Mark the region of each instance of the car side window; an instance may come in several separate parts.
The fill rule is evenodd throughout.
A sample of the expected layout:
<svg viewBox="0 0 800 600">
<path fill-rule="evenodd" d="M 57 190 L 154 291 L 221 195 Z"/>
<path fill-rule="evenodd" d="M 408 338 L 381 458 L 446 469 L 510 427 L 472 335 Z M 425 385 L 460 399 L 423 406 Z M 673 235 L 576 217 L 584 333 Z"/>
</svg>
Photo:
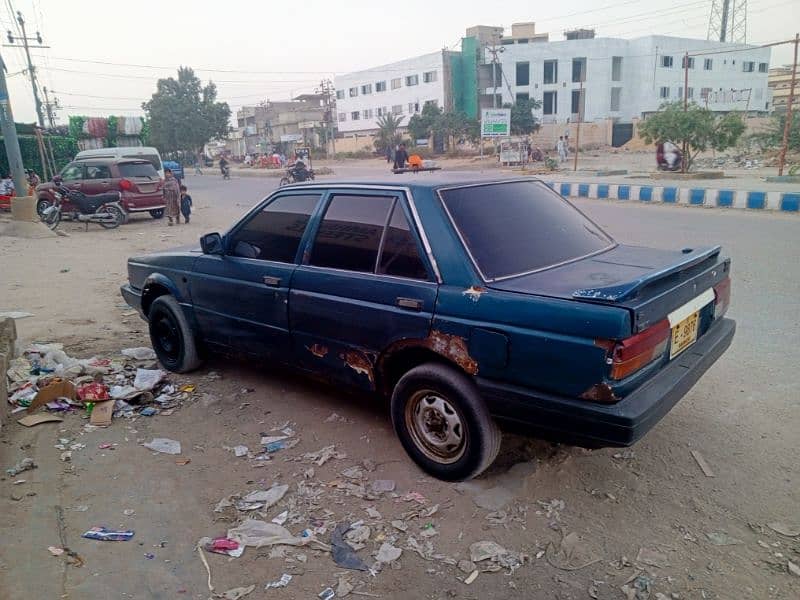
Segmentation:
<svg viewBox="0 0 800 600">
<path fill-rule="evenodd" d="M 66 181 L 75 180 L 79 180 L 84 178 L 83 173 L 83 169 L 82 165 L 76 164 L 72 164 L 65 167 L 61 174 L 62 180 Z"/>
<path fill-rule="evenodd" d="M 86 179 L 111 179 L 111 173 L 109 167 L 105 165 L 88 165 L 86 169 L 87 171 Z"/>
<path fill-rule="evenodd" d="M 412 232 L 401 203 L 397 202 L 394 208 L 385 236 L 378 269 L 378 273 L 400 277 L 423 280 L 428 279 L 428 274 L 419 252 L 418 246 Z"/>
<path fill-rule="evenodd" d="M 247 258 L 287 263 L 294 263 L 300 242 L 310 218 L 319 201 L 321 194 L 311 194 L 279 196 L 250 218 L 233 236 L 229 243 L 229 255 Z"/>
<path fill-rule="evenodd" d="M 386 196 L 339 194 L 332 197 L 318 231 L 308 263 L 315 266 L 334 268 L 352 271 L 373 273 L 376 267 L 377 257 L 382 236 L 395 196 Z"/>
</svg>

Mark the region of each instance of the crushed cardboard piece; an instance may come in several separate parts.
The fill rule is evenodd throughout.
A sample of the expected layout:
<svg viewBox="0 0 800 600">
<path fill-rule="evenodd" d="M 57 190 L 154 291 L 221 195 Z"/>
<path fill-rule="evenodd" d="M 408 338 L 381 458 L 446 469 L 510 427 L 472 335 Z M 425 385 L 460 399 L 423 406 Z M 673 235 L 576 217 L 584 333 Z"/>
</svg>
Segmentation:
<svg viewBox="0 0 800 600">
<path fill-rule="evenodd" d="M 59 379 L 54 381 L 46 386 L 40 389 L 27 409 L 27 413 L 31 413 L 42 406 L 59 398 L 64 397 L 74 401 L 76 398 L 76 387 L 69 381 Z"/>
<path fill-rule="evenodd" d="M 43 414 L 28 415 L 18 420 L 18 423 L 26 427 L 32 427 L 43 423 L 52 422 L 63 422 L 63 418 L 52 414 L 42 413 Z"/>
<path fill-rule="evenodd" d="M 111 424 L 115 401 L 113 400 L 108 400 L 106 401 L 102 401 L 95 404 L 90 417 L 90 424 L 95 426 L 102 427 L 108 426 Z"/>
</svg>

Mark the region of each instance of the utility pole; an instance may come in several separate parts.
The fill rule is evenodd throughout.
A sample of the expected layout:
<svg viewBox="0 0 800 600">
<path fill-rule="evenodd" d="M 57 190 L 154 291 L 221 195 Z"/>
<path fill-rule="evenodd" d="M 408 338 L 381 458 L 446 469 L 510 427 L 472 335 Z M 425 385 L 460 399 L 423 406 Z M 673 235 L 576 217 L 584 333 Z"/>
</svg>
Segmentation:
<svg viewBox="0 0 800 600">
<path fill-rule="evenodd" d="M 689 54 L 686 50 L 683 61 L 684 73 L 683 106 L 684 104 L 684 113 L 688 112 L 688 81 L 689 59 Z M 684 140 L 682 146 L 682 156 L 681 160 L 682 164 L 681 167 L 682 173 L 686 173 L 687 158 L 688 150 L 688 145 L 686 140 Z"/>
<path fill-rule="evenodd" d="M 52 102 L 51 102 L 48 95 L 48 88 L 44 85 L 43 91 L 45 98 L 45 105 L 48 121 L 50 128 L 55 128 L 55 110 L 58 110 L 60 108 L 58 99 L 55 96 Z"/>
<path fill-rule="evenodd" d="M 498 46 L 496 40 L 494 40 L 492 46 L 486 48 L 492 56 L 492 60 L 493 94 L 493 108 L 498 108 L 497 103 L 497 91 L 498 87 L 497 82 L 497 66 L 499 62 L 497 54 L 505 52 L 505 48 L 502 46 Z"/>
<path fill-rule="evenodd" d="M 325 127 L 330 144 L 330 157 L 335 157 L 336 150 L 335 149 L 334 123 L 335 111 L 334 98 L 335 92 L 331 79 L 322 79 L 316 92 L 323 95 L 324 113 L 324 121 Z M 326 143 L 326 152 L 328 152 L 328 146 Z"/>
<path fill-rule="evenodd" d="M 789 96 L 787 102 L 786 118 L 784 128 L 782 145 L 779 157 L 778 172 L 779 177 L 783 175 L 789 138 L 793 119 L 793 106 L 797 76 L 798 50 L 798 45 L 800 45 L 800 34 L 796 34 L 794 42 L 794 57 L 792 69 L 792 75 Z"/>
<path fill-rule="evenodd" d="M 13 117 L 5 76 L 6 70 L 5 64 L 0 55 L 0 121 L 9 168 L 17 191 L 27 190 L 27 186 L 15 124 Z"/>
<path fill-rule="evenodd" d="M 38 84 L 36 74 L 36 69 L 32 62 L 30 51 L 30 47 L 37 48 L 48 48 L 49 46 L 42 45 L 42 38 L 40 32 L 37 31 L 35 37 L 27 37 L 25 26 L 25 22 L 21 12 L 17 10 L 17 21 L 19 24 L 23 35 L 15 37 L 10 29 L 7 33 L 9 44 L 3 44 L 7 47 L 20 47 L 24 48 L 26 54 L 28 65 L 28 69 L 31 82 L 39 126 L 45 128 L 44 116 L 38 90 Z M 37 45 L 30 46 L 29 42 L 37 42 Z M 21 42 L 21 45 L 14 42 Z"/>
<path fill-rule="evenodd" d="M 584 117 L 584 111 L 583 84 L 586 74 L 586 62 L 584 61 L 581 67 L 581 73 L 579 85 L 579 103 L 578 120 L 576 128 L 575 155 L 574 156 L 573 171 L 577 171 L 580 139 L 580 129 L 581 123 Z"/>
</svg>

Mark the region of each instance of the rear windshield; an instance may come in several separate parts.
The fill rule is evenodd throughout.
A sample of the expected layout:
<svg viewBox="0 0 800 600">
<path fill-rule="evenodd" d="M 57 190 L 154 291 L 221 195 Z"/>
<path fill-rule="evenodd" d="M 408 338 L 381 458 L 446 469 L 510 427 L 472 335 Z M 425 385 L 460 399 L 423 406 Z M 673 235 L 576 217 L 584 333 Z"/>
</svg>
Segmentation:
<svg viewBox="0 0 800 600">
<path fill-rule="evenodd" d="M 147 162 L 131 162 L 129 163 L 118 163 L 118 166 L 121 176 L 130 178 L 137 177 L 144 177 L 152 179 L 159 179 L 159 174 L 151 163 Z"/>
<path fill-rule="evenodd" d="M 162 167 L 160 159 L 158 155 L 150 154 L 133 154 L 123 156 L 123 158 L 129 158 L 145 160 L 151 163 L 156 170 L 160 170 Z"/>
<path fill-rule="evenodd" d="M 483 185 L 443 190 L 441 196 L 450 215 L 482 275 L 487 281 L 534 271 L 592 254 L 612 246 L 613 242 L 604 232 L 567 201 L 540 182 L 526 181 Z"/>
</svg>

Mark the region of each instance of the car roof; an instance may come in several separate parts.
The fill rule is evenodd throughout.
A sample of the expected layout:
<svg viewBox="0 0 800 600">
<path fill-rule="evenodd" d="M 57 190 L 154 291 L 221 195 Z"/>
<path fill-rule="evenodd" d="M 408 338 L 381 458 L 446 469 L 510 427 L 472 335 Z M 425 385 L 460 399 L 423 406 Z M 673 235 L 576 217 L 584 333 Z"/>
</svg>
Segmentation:
<svg viewBox="0 0 800 600">
<path fill-rule="evenodd" d="M 410 188 L 414 191 L 419 190 L 434 190 L 449 187 L 464 187 L 476 185 L 496 184 L 525 181 L 534 181 L 541 182 L 540 178 L 528 176 L 512 178 L 499 176 L 495 173 L 483 172 L 466 172 L 432 173 L 426 172 L 417 174 L 409 173 L 382 177 L 344 178 L 326 179 L 318 182 L 294 184 L 281 189 L 296 189 L 310 187 L 346 187 L 350 186 L 367 187 L 377 187 Z"/>
<path fill-rule="evenodd" d="M 144 163 L 151 164 L 149 160 L 138 158 L 114 158 L 92 157 L 77 157 L 72 161 L 83 164 L 127 164 L 131 163 L 138 164 Z"/>
</svg>

